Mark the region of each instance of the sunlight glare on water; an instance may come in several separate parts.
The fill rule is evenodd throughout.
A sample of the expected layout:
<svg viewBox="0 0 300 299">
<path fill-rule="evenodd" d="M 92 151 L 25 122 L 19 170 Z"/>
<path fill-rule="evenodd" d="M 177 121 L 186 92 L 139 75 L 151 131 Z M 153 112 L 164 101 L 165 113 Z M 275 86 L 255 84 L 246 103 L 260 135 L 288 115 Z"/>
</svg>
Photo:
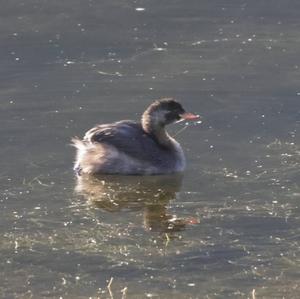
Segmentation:
<svg viewBox="0 0 300 299">
<path fill-rule="evenodd" d="M 182 299 L 193 298 L 299 298 L 300 172 L 299 119 L 299 2 L 292 0 L 283 5 L 281 1 L 188 1 L 109 1 L 14 1 L 1 5 L 0 39 L 3 46 L 0 51 L 1 189 L 0 298 L 143 298 Z M 183 176 L 126 177 L 122 176 L 76 177 L 72 170 L 75 153 L 69 142 L 73 136 L 81 136 L 94 125 L 124 119 L 139 119 L 140 115 L 153 100 L 161 97 L 173 97 L 179 100 L 187 110 L 202 117 L 194 123 L 181 122 L 169 127 L 169 133 L 181 143 L 187 158 L 187 168 Z"/>
</svg>

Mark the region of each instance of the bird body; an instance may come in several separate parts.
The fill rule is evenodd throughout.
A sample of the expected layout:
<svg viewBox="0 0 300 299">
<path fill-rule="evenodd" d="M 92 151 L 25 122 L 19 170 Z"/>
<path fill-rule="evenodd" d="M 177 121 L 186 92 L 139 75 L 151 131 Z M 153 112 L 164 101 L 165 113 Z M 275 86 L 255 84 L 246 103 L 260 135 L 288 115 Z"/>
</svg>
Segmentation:
<svg viewBox="0 0 300 299">
<path fill-rule="evenodd" d="M 77 154 L 74 168 L 78 175 L 84 173 L 93 174 L 110 174 L 143 175 L 168 174 L 183 171 L 185 167 L 185 159 L 183 151 L 179 143 L 166 132 L 165 125 L 180 120 L 182 116 L 186 115 L 191 119 L 198 117 L 185 112 L 180 104 L 173 100 L 169 99 L 164 99 L 156 102 L 149 106 L 142 116 L 141 122 L 137 122 L 130 120 L 125 120 L 107 124 L 98 125 L 86 132 L 83 140 L 76 138 L 72 138 L 72 143 L 77 149 Z"/>
</svg>

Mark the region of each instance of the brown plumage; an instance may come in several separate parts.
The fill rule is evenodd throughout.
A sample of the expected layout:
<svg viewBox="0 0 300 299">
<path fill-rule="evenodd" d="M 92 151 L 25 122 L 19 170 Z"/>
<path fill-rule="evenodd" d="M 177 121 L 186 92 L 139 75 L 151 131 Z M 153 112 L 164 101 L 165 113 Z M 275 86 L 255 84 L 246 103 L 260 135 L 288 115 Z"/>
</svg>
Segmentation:
<svg viewBox="0 0 300 299">
<path fill-rule="evenodd" d="M 87 131 L 82 141 L 76 137 L 72 139 L 72 144 L 77 148 L 77 155 L 74 169 L 78 174 L 82 173 L 97 174 L 133 174 L 137 175 L 156 174 L 165 174 L 183 171 L 185 167 L 185 158 L 181 146 L 165 131 L 165 126 L 181 119 L 185 119 L 190 120 L 198 117 L 190 113 L 186 113 L 180 104 L 172 99 L 163 99 L 154 102 L 147 108 L 143 114 L 140 122 L 126 120 L 108 124 L 99 125 Z"/>
</svg>

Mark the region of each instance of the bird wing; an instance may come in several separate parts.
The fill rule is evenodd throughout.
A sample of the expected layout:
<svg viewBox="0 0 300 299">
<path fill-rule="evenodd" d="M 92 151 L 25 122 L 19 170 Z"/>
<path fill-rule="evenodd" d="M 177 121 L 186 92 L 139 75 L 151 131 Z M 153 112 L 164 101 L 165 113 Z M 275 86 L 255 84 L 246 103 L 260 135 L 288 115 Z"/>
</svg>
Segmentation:
<svg viewBox="0 0 300 299">
<path fill-rule="evenodd" d="M 169 151 L 162 147 L 148 134 L 143 131 L 141 124 L 133 121 L 121 121 L 110 124 L 99 125 L 89 130 L 84 136 L 84 140 L 93 143 L 104 143 L 115 147 L 120 152 L 134 158 L 159 165 L 164 164 L 170 157 Z"/>
</svg>

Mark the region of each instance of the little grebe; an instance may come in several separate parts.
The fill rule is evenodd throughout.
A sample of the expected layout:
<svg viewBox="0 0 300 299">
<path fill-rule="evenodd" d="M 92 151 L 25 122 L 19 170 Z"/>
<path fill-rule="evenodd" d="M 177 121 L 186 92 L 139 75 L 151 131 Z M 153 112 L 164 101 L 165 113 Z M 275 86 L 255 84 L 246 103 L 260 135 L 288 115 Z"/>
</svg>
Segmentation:
<svg viewBox="0 0 300 299">
<path fill-rule="evenodd" d="M 156 101 L 149 106 L 142 115 L 141 122 L 137 122 L 130 120 L 125 120 L 107 124 L 98 125 L 86 132 L 83 141 L 76 137 L 72 139 L 72 145 L 76 147 L 77 153 L 74 169 L 78 175 L 86 173 L 89 174 L 112 174 L 135 175 L 146 175 L 167 174 L 179 172 L 183 171 L 185 167 L 185 159 L 183 151 L 179 143 L 166 132 L 165 126 L 180 120 L 193 120 L 198 119 L 198 116 L 191 113 L 187 113 L 178 102 L 172 99 L 162 99 Z"/>
</svg>

